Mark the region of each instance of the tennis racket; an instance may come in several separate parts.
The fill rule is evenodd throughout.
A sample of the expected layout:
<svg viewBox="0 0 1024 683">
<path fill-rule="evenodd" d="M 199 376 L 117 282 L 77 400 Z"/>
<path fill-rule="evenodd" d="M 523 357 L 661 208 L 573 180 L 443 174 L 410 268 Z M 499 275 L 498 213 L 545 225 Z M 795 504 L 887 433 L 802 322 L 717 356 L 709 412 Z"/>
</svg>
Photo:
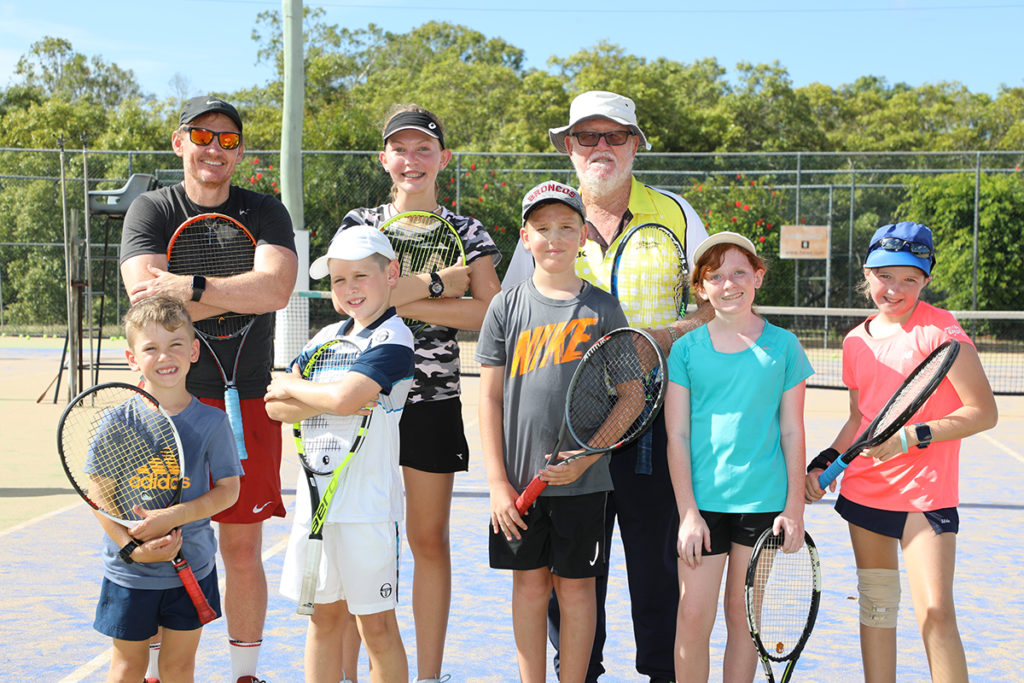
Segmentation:
<svg viewBox="0 0 1024 683">
<path fill-rule="evenodd" d="M 123 383 L 107 383 L 90 388 L 72 400 L 61 416 L 58 427 L 58 448 L 64 471 L 75 489 L 93 509 L 129 529 L 144 518 L 134 513 L 134 505 L 148 511 L 169 507 L 180 502 L 182 489 L 189 484 L 183 480 L 182 450 L 178 434 L 171 419 L 154 398 L 142 389 Z M 216 614 L 207 601 L 187 560 L 179 551 L 172 563 L 203 624 L 215 620 Z"/>
<path fill-rule="evenodd" d="M 568 387 L 564 416 L 552 455 L 555 459 L 570 437 L 583 449 L 581 453 L 564 459 L 563 464 L 584 456 L 607 452 L 629 444 L 648 428 L 663 403 L 667 380 L 667 368 L 664 355 L 651 336 L 644 331 L 627 327 L 615 330 L 597 340 L 584 354 L 573 374 Z M 518 497 L 515 504 L 520 514 L 524 514 L 548 484 L 536 476 Z"/>
<path fill-rule="evenodd" d="M 844 469 L 865 449 L 873 447 L 885 442 L 907 423 L 939 386 L 952 366 L 959 352 L 960 344 L 957 340 L 948 340 L 936 348 L 914 369 L 856 441 L 819 476 L 819 486 L 824 489 L 841 474 Z"/>
<path fill-rule="evenodd" d="M 180 225 L 172 237 L 167 250 L 168 268 L 170 273 L 210 277 L 229 277 L 253 270 L 256 242 L 250 232 L 238 221 L 222 214 L 206 213 L 188 219 Z M 226 313 L 194 321 L 195 331 L 208 350 L 222 378 L 225 387 L 224 402 L 234 436 L 240 460 L 247 459 L 239 397 L 236 381 L 239 360 L 248 334 L 257 318 L 255 314 Z M 225 371 L 229 366 L 232 370 L 230 375 Z"/>
<path fill-rule="evenodd" d="M 780 683 L 785 683 L 790 680 L 796 663 L 812 631 L 819 607 L 821 587 L 820 561 L 816 547 L 809 534 L 804 533 L 804 543 L 798 551 L 791 553 L 782 552 L 783 534 L 774 535 L 770 527 L 756 540 L 748 567 L 745 582 L 745 601 L 748 626 L 769 683 L 775 683 L 771 662 L 786 662 Z"/>
<path fill-rule="evenodd" d="M 636 327 L 665 328 L 669 323 L 684 318 L 688 297 L 688 272 L 685 252 L 679 238 L 666 226 L 654 222 L 631 227 L 619 243 L 613 259 L 610 291 L 619 301 L 630 325 Z"/>
<path fill-rule="evenodd" d="M 380 225 L 380 229 L 389 239 L 396 253 L 400 267 L 400 275 L 404 276 L 435 272 L 451 266 L 464 265 L 466 261 L 463 243 L 455 227 L 448 221 L 435 213 L 423 211 L 407 211 L 394 216 Z M 419 334 L 429 324 L 418 320 L 404 319 L 415 336 Z"/>
<path fill-rule="evenodd" d="M 319 414 L 292 425 L 296 447 L 306 478 L 310 497 L 311 523 L 297 613 L 305 615 L 313 614 L 323 540 L 323 526 L 342 473 L 362 444 L 370 423 L 370 416 Z M 345 376 L 361 353 L 359 347 L 349 340 L 335 339 L 317 348 L 301 370 L 303 378 L 316 383 L 338 382 Z M 318 477 L 325 475 L 332 475 L 321 496 Z"/>
<path fill-rule="evenodd" d="M 610 285 L 611 294 L 618 299 L 630 325 L 637 327 L 663 328 L 685 316 L 689 288 L 685 251 L 678 237 L 666 226 L 656 223 L 647 223 L 634 226 L 620 240 L 613 258 Z M 653 470 L 653 431 L 647 429 L 639 440 L 635 472 L 642 474 L 651 474 Z"/>
</svg>

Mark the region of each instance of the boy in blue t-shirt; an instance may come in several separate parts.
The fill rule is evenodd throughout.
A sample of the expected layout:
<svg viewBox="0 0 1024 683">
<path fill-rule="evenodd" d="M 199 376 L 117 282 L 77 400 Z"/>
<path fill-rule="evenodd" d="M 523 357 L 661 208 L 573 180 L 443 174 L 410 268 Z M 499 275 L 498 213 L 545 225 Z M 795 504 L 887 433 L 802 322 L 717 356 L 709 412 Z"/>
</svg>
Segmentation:
<svg viewBox="0 0 1024 683">
<path fill-rule="evenodd" d="M 184 480 L 181 501 L 175 506 L 143 512 L 144 519 L 129 529 L 96 512 L 97 517 L 107 534 L 103 549 L 104 576 L 93 628 L 114 639 L 110 680 L 143 680 L 149 663 L 149 640 L 162 630 L 159 667 L 165 680 L 193 680 L 196 653 L 202 629 L 198 614 L 170 561 L 180 552 L 187 557 L 202 590 L 213 609 L 220 616 L 220 600 L 215 562 L 216 540 L 210 524 L 210 516 L 233 505 L 238 496 L 241 468 L 226 413 L 198 402 L 185 388 L 185 378 L 200 349 L 190 318 L 182 302 L 160 295 L 134 304 L 124 317 L 129 368 L 142 373 L 145 388 L 171 417 L 181 442 Z"/>
</svg>

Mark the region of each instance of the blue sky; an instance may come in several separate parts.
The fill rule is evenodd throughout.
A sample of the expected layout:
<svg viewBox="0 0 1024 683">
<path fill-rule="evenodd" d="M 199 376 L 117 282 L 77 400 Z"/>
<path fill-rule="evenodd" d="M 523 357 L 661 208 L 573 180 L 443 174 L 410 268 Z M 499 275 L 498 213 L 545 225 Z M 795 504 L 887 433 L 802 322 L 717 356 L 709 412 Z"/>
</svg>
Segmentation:
<svg viewBox="0 0 1024 683">
<path fill-rule="evenodd" d="M 733 76 L 737 62 L 770 63 L 778 59 L 797 87 L 818 81 L 834 87 L 868 74 L 914 85 L 958 80 L 972 91 L 996 94 L 1000 85 L 1024 86 L 1024 61 L 1019 54 L 1020 30 L 1024 25 L 1024 2 L 971 0 L 701 0 L 635 0 L 628 2 L 551 3 L 544 0 L 501 0 L 497 2 L 454 0 L 331 0 L 305 5 L 325 9 L 327 22 L 358 29 L 373 23 L 398 34 L 431 20 L 459 23 L 524 49 L 529 67 L 545 68 L 550 56 L 564 57 L 604 39 L 623 46 L 628 53 L 650 58 L 664 57 L 686 63 L 712 56 Z M 177 94 L 169 82 L 178 74 L 187 81 L 189 95 L 210 91 L 230 91 L 264 83 L 273 76 L 268 65 L 256 65 L 257 44 L 250 37 L 260 11 L 281 9 L 276 0 L 180 0 L 170 1 L 108 0 L 0 0 L 0 85 L 9 85 L 17 59 L 28 52 L 32 43 L 47 35 L 67 38 L 79 53 L 98 56 L 134 72 L 144 91 L 162 98 Z"/>
</svg>

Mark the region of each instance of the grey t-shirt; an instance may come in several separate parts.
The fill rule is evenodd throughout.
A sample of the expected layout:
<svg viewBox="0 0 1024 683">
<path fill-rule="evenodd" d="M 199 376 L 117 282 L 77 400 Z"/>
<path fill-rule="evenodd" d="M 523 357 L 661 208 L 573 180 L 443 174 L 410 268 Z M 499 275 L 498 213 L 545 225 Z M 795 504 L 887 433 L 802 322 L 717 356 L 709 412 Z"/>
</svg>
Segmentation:
<svg viewBox="0 0 1024 683">
<path fill-rule="evenodd" d="M 567 301 L 544 297 L 529 278 L 521 283 L 496 295 L 491 301 L 481 329 L 475 357 L 483 365 L 504 366 L 503 419 L 506 474 L 511 484 L 520 492 L 546 464 L 545 457 L 555 446 L 564 411 L 567 388 L 580 359 L 595 341 L 608 332 L 628 324 L 618 302 L 609 294 L 585 282 L 579 295 Z M 613 490 L 606 457 L 602 457 L 577 480 L 569 485 L 546 487 L 542 496 L 566 496 Z M 562 450 L 571 450 L 579 447 L 570 440 Z"/>
</svg>

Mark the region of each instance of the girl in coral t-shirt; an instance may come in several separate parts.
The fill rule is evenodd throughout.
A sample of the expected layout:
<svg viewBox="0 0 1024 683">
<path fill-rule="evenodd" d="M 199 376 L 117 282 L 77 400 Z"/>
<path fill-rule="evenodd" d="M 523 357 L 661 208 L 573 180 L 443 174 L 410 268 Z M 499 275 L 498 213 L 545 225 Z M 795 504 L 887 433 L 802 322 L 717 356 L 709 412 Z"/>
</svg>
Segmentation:
<svg viewBox="0 0 1024 683">
<path fill-rule="evenodd" d="M 921 224 L 905 222 L 879 228 L 872 238 L 864 268 L 867 293 L 879 311 L 846 335 L 843 348 L 843 380 L 850 392 L 850 416 L 832 444 L 809 464 L 805 492 L 809 502 L 822 498 L 817 476 L 864 430 L 911 371 L 936 347 L 950 338 L 961 342 L 961 350 L 945 381 L 901 431 L 879 446 L 865 450 L 846 469 L 835 508 L 848 523 L 857 566 L 862 656 L 866 681 L 893 681 L 896 676 L 896 622 L 900 593 L 897 546 L 902 550 L 915 610 L 933 680 L 968 680 L 968 671 L 956 621 L 952 589 L 956 546 L 960 439 L 995 426 L 997 406 L 973 344 L 950 313 L 919 300 L 922 291 L 929 282 L 935 261 L 931 230 Z"/>
</svg>

